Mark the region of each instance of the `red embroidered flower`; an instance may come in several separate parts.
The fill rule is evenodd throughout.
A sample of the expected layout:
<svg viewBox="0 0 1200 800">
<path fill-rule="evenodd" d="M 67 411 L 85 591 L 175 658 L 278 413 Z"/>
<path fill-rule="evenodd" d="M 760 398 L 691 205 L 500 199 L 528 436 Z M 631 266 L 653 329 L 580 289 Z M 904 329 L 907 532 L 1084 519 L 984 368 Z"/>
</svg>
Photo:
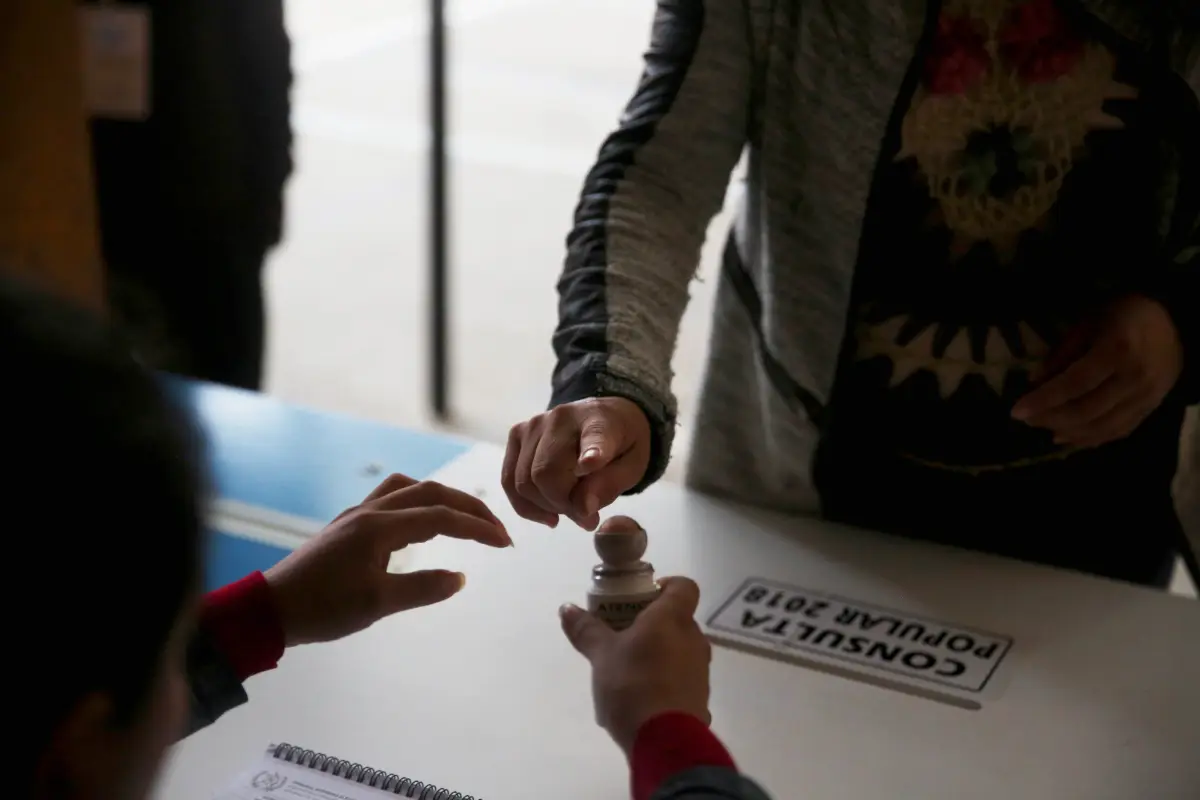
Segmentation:
<svg viewBox="0 0 1200 800">
<path fill-rule="evenodd" d="M 1026 0 L 1013 8 L 999 33 L 1000 54 L 1004 61 L 1014 69 L 1022 80 L 1028 83 L 1036 83 L 1052 81 L 1071 71 L 1082 55 L 1085 42 L 1074 33 L 1068 20 L 1053 0 Z"/>
<path fill-rule="evenodd" d="M 990 60 L 986 47 L 986 38 L 973 18 L 962 16 L 955 16 L 943 13 L 938 20 L 938 24 L 925 65 L 924 81 L 927 88 L 932 94 L 960 94 L 967 91 L 983 79 L 990 67 Z"/>
</svg>

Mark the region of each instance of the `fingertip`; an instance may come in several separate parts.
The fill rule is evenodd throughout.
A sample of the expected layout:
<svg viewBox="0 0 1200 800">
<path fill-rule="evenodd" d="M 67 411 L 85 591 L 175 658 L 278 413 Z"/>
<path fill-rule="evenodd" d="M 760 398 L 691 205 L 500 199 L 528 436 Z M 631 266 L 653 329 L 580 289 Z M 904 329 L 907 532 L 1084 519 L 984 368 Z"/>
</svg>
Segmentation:
<svg viewBox="0 0 1200 800">
<path fill-rule="evenodd" d="M 513 501 L 513 508 L 523 519 L 553 528 L 557 525 L 558 515 L 547 511 L 541 507 L 520 497 L 515 497 Z"/>
<path fill-rule="evenodd" d="M 586 612 L 578 606 L 572 603 L 564 603 L 559 607 L 558 612 L 561 628 L 565 636 L 571 641 L 573 646 L 578 647 L 576 640 Z"/>
<path fill-rule="evenodd" d="M 692 579 L 681 576 L 662 577 L 658 582 L 660 592 L 667 594 L 692 607 L 698 606 L 700 594 L 699 586 Z"/>
<path fill-rule="evenodd" d="M 465 587 L 467 579 L 465 573 L 459 572 L 449 572 L 452 588 L 451 596 L 460 592 Z"/>
<path fill-rule="evenodd" d="M 468 539 L 486 546 L 501 549 L 511 547 L 513 543 L 510 535 L 502 524 L 496 524 L 483 520 L 477 519 L 471 522 L 471 527 L 462 531 L 456 538 Z"/>
<path fill-rule="evenodd" d="M 594 446 L 590 446 L 583 451 L 577 460 L 575 472 L 576 477 L 585 477 L 598 469 L 604 465 L 604 458 L 602 450 L 598 447 Z"/>
</svg>

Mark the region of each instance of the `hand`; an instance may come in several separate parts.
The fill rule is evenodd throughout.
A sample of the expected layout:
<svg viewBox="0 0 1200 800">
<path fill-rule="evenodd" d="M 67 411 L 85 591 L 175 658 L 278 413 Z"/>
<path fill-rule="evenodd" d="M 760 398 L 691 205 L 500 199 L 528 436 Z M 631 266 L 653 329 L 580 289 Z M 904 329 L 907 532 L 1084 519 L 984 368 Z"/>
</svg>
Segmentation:
<svg viewBox="0 0 1200 800">
<path fill-rule="evenodd" d="M 570 604 L 560 610 L 563 631 L 575 649 L 588 659 L 592 667 L 592 689 L 597 721 L 628 756 L 641 725 L 660 714 L 673 711 L 691 714 L 709 725 L 712 719 L 708 709 L 711 646 L 694 620 L 700 592 L 695 583 L 685 577 L 661 580 L 662 591 L 659 597 L 638 615 L 632 626 L 620 632 L 614 631 L 596 617 Z"/>
<path fill-rule="evenodd" d="M 1114 304 L 1099 321 L 1081 325 L 1070 331 L 1062 344 L 1052 354 L 1035 380 L 1040 385 L 1014 405 L 1013 418 L 1053 431 L 1057 443 L 1083 447 L 1094 447 L 1127 437 L 1158 407 L 1177 382 L 1183 368 L 1183 351 L 1178 332 L 1167 310 L 1160 303 L 1142 296 L 1130 296 Z"/>
<path fill-rule="evenodd" d="M 641 481 L 648 467 L 651 447 L 651 430 L 646 416 L 636 404 L 624 398 L 608 397 L 590 399 L 561 405 L 513 427 L 510 431 L 502 472 L 502 484 L 515 511 L 524 518 L 556 528 L 560 514 L 566 515 L 587 530 L 594 530 L 599 523 L 599 511 Z"/>
<path fill-rule="evenodd" d="M 265 573 L 281 617 L 287 645 L 331 641 L 359 631 L 393 613 L 438 603 L 456 594 L 464 585 L 465 575 L 443 570 L 426 570 L 396 575 L 386 571 L 392 553 L 412 544 L 427 541 L 438 535 L 472 540 L 498 548 L 513 544 L 503 525 L 478 498 L 433 482 L 417 482 L 403 475 L 391 475 L 360 504 L 342 513 L 324 530 Z"/>
</svg>

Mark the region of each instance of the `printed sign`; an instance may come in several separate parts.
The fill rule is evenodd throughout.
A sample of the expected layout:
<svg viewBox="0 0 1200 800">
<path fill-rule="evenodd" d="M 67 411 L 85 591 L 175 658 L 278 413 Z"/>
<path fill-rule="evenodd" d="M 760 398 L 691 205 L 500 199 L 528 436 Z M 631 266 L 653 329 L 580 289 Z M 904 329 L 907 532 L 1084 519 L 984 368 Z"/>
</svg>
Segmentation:
<svg viewBox="0 0 1200 800">
<path fill-rule="evenodd" d="M 971 695 L 983 693 L 1013 645 L 1011 638 L 926 619 L 897 610 L 753 577 L 744 582 L 708 619 L 709 632 L 717 639 L 729 639 L 777 653 L 791 653 L 855 671 L 887 675 L 908 683 L 940 687 Z"/>
</svg>

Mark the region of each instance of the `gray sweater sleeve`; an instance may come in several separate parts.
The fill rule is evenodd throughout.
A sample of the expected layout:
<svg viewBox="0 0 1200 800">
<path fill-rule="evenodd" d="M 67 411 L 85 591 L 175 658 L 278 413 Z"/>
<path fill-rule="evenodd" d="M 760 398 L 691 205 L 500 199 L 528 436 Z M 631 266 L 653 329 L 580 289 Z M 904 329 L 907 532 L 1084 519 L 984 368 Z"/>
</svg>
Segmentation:
<svg viewBox="0 0 1200 800">
<path fill-rule="evenodd" d="M 767 794 L 751 780 L 732 770 L 713 767 L 700 767 L 672 777 L 654 794 L 652 800 L 770 800 Z"/>
<path fill-rule="evenodd" d="M 188 736 L 214 722 L 226 712 L 246 702 L 248 698 L 241 681 L 228 661 L 202 631 L 198 631 L 189 645 L 187 660 L 187 675 L 191 698 L 189 720 L 183 736 Z"/>
<path fill-rule="evenodd" d="M 616 131 L 607 138 L 585 182 L 568 239 L 566 263 L 559 282 L 559 322 L 552 341 L 557 356 L 551 406 L 595 396 L 623 396 L 639 404 L 649 417 L 654 435 L 650 467 L 635 493 L 661 476 L 669 457 L 677 409 L 671 390 L 671 359 L 708 224 L 720 209 L 730 176 L 746 142 L 753 72 L 751 34 L 744 0 L 658 0 L 644 71 Z"/>
</svg>

